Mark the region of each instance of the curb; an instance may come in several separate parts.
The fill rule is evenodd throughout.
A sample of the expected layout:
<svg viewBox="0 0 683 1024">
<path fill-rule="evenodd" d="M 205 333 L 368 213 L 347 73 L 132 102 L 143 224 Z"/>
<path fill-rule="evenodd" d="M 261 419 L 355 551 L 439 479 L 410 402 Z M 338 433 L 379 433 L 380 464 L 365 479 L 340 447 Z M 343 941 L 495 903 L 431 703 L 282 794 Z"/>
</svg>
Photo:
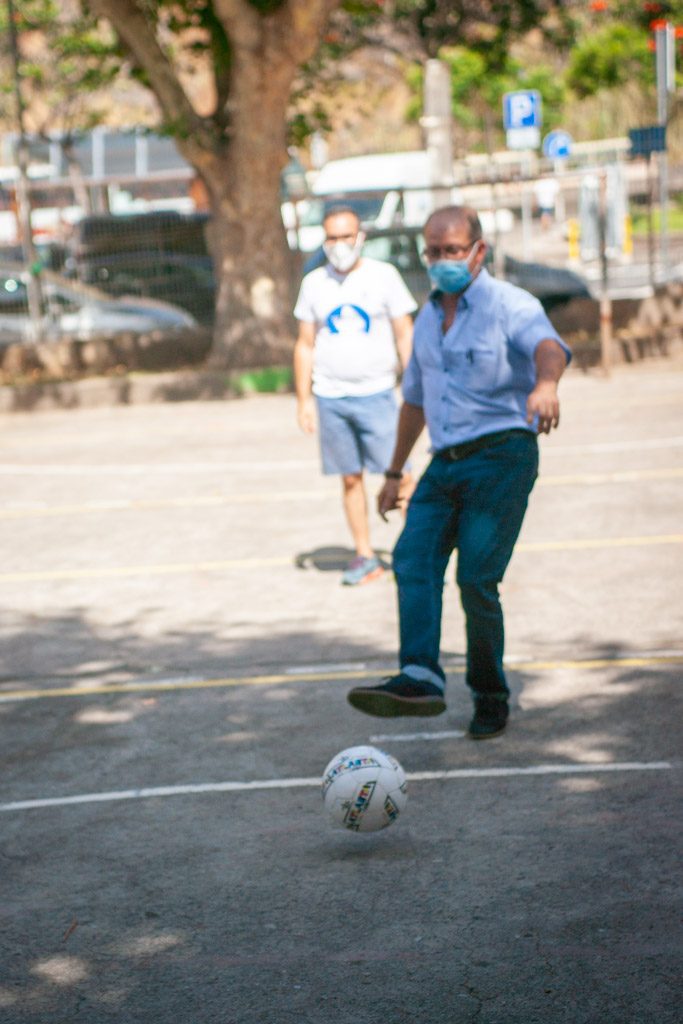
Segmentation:
<svg viewBox="0 0 683 1024">
<path fill-rule="evenodd" d="M 229 372 L 202 370 L 178 370 L 155 373 L 134 372 L 115 376 L 86 378 L 74 381 L 38 381 L 0 387 L 0 413 L 27 412 L 54 409 L 70 409 L 167 402 L 226 400 L 255 394 L 282 393 L 291 391 L 293 384 L 293 374 L 290 367 L 277 366 L 245 371 Z"/>
</svg>

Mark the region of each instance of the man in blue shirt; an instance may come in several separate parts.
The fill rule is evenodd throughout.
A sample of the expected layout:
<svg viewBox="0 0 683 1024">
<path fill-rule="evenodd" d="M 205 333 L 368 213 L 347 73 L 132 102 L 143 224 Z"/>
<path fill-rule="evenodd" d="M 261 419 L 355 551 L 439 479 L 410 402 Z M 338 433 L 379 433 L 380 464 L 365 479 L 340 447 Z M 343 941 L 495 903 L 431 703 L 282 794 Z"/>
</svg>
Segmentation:
<svg viewBox="0 0 683 1024">
<path fill-rule="evenodd" d="M 457 579 L 466 621 L 467 655 L 466 681 L 474 697 L 474 714 L 468 730 L 472 739 L 495 737 L 507 726 L 509 691 L 503 668 L 504 628 L 498 590 L 518 536 L 538 467 L 537 433 L 547 433 L 559 424 L 558 382 L 571 356 L 536 299 L 522 289 L 491 277 L 483 266 L 486 248 L 476 210 L 451 205 L 434 212 L 425 225 L 425 255 L 434 291 L 415 321 L 413 354 L 403 377 L 403 398 L 395 448 L 377 504 L 381 516 L 397 507 L 403 467 L 426 422 L 434 455 L 410 502 L 406 523 L 394 552 L 394 570 L 398 586 L 401 672 L 377 686 L 352 688 L 347 697 L 356 709 L 379 717 L 436 715 L 445 711 L 445 676 L 439 662 L 443 580 L 452 549 L 458 549 Z"/>
</svg>

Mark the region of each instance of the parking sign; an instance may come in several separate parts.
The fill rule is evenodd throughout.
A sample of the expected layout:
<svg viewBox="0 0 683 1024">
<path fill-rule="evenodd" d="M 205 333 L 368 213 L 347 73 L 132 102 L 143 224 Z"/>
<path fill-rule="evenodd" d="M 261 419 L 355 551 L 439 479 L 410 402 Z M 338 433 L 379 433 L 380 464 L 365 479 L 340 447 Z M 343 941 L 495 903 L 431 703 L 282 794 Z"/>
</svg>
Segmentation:
<svg viewBox="0 0 683 1024">
<path fill-rule="evenodd" d="M 535 90 L 526 90 L 505 93 L 503 97 L 503 109 L 504 129 L 509 130 L 514 130 L 522 128 L 540 128 L 542 121 L 542 103 L 540 94 Z"/>
</svg>

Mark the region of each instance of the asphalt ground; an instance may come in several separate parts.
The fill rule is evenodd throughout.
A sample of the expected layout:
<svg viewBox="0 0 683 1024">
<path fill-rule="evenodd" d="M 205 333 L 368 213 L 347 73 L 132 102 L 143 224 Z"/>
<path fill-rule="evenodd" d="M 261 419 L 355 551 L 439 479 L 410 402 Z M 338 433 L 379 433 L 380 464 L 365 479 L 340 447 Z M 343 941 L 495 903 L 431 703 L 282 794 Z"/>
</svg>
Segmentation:
<svg viewBox="0 0 683 1024">
<path fill-rule="evenodd" d="M 0 416 L 0 581 L 2 664 L 0 671 L 0 1020 L 18 1024 L 148 1024 L 667 1024 L 680 1021 L 680 854 L 683 505 L 683 364 L 663 361 L 618 369 L 609 379 L 570 371 L 563 382 L 561 430 L 542 441 L 541 474 L 503 590 L 513 714 L 506 735 L 481 744 L 463 737 L 471 707 L 463 682 L 463 623 L 451 566 L 445 591 L 444 656 L 449 672 L 449 709 L 440 719 L 390 721 L 365 718 L 345 704 L 350 681 L 377 679 L 395 666 L 396 614 L 392 573 L 362 588 L 340 587 L 340 570 L 349 552 L 337 481 L 320 476 L 314 441 L 297 433 L 291 396 L 262 396 L 239 401 L 86 409 Z M 408 808 L 390 829 L 367 837 L 335 829 L 323 818 L 318 780 L 330 757 L 345 746 L 373 742 L 397 756 L 410 776 Z M 373 514 L 374 541 L 387 558 L 400 527 L 400 515 L 386 526 Z"/>
</svg>

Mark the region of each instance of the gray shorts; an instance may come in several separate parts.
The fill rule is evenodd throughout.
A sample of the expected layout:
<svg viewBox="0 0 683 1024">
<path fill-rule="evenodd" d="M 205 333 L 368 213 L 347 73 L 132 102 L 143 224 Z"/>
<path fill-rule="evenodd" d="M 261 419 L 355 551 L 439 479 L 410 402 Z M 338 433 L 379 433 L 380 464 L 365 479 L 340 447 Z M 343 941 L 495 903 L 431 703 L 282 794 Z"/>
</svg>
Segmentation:
<svg viewBox="0 0 683 1024">
<path fill-rule="evenodd" d="M 398 406 L 393 389 L 368 396 L 353 396 L 338 398 L 324 398 L 316 395 L 318 411 L 323 474 L 347 475 L 360 473 L 364 469 L 372 473 L 382 473 L 389 465 L 395 444 L 398 416 Z"/>
</svg>

